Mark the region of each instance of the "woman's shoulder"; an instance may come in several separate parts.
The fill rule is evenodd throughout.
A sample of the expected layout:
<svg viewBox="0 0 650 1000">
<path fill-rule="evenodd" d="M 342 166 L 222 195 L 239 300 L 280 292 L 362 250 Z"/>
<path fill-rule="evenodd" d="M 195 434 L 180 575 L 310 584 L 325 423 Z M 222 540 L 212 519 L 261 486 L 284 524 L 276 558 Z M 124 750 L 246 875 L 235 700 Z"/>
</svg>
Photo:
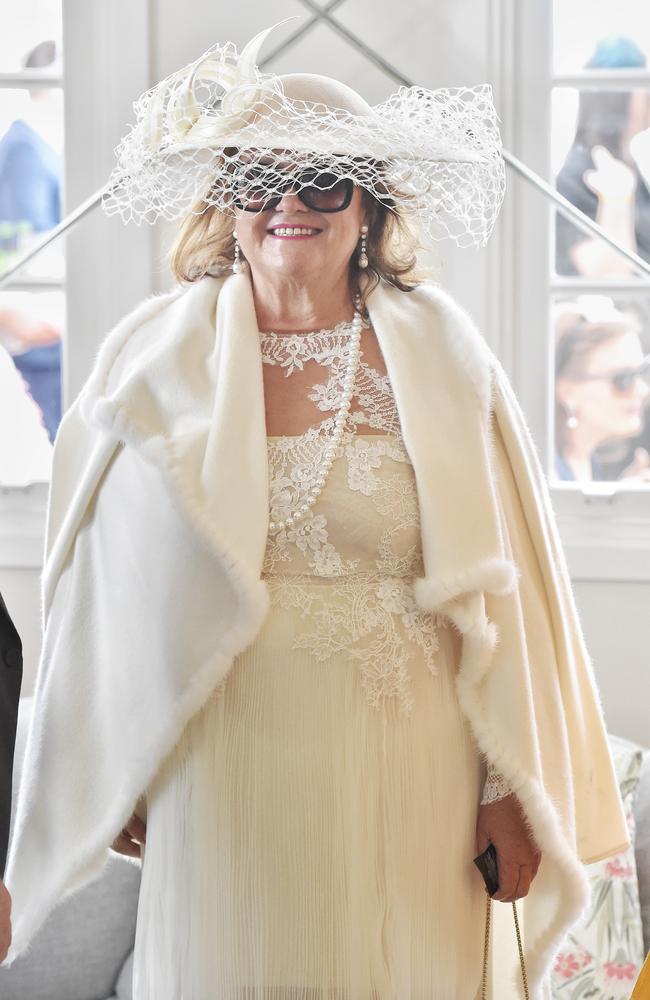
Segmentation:
<svg viewBox="0 0 650 1000">
<path fill-rule="evenodd" d="M 445 351 L 453 364 L 470 378 L 482 402 L 487 406 L 496 369 L 500 363 L 468 309 L 446 289 L 433 279 L 421 280 L 411 291 L 396 291 L 400 301 L 409 312 L 411 321 L 436 337 L 436 349 Z"/>
<path fill-rule="evenodd" d="M 178 284 L 169 290 L 154 294 L 142 300 L 104 336 L 97 351 L 93 367 L 80 394 L 81 415 L 88 419 L 95 400 L 110 393 L 142 366 L 147 366 L 153 354 L 161 350 L 171 337 L 182 335 L 182 330 L 190 327 L 197 313 L 213 307 L 221 282 L 217 279 L 207 276 L 201 280 L 188 284 Z"/>
</svg>

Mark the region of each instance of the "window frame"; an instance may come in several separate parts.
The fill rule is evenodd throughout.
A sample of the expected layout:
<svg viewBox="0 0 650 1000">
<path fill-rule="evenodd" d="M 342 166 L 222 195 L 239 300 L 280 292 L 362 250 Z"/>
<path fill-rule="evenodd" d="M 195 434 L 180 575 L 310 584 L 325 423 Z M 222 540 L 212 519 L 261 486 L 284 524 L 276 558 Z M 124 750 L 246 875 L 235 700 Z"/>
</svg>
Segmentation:
<svg viewBox="0 0 650 1000">
<path fill-rule="evenodd" d="M 150 15 L 149 4 L 132 4 L 130 0 L 111 0 L 111 4 L 74 0 L 62 0 L 63 68 L 61 75 L 31 70 L 0 74 L 0 87 L 19 81 L 24 85 L 38 79 L 62 88 L 64 97 L 64 174 L 62 186 L 62 216 L 105 185 L 114 162 L 114 149 L 124 132 L 124 123 L 132 121 L 132 102 L 151 85 Z M 64 414 L 81 388 L 93 364 L 99 343 L 120 317 L 152 292 L 153 257 L 150 227 L 127 227 L 118 219 L 109 219 L 98 207 L 66 232 L 66 278 L 55 283 L 66 295 L 66 327 L 62 350 L 62 409 Z M 49 483 L 33 483 L 20 487 L 0 487 L 0 569 L 40 569 L 43 563 Z M 54 283 L 23 278 L 19 273 L 4 287 L 9 290 L 51 290 Z M 129 60 L 123 59 L 125 37 L 129 39 Z M 88 45 L 88 38 L 102 38 L 101 47 Z"/>
<path fill-rule="evenodd" d="M 547 476 L 551 467 L 552 437 L 549 416 L 554 395 L 553 349 L 548 326 L 551 297 L 577 286 L 577 279 L 554 276 L 554 203 L 511 171 L 501 234 L 498 320 L 500 335 L 495 346 L 513 383 Z M 503 144 L 553 186 L 555 180 L 551 170 L 551 101 L 554 87 L 583 85 L 582 73 L 556 73 L 553 64 L 553 4 L 517 4 L 515 0 L 495 0 L 493 5 L 495 45 L 491 62 L 503 111 Z M 622 489 L 615 483 L 556 483 L 547 478 L 551 499 L 572 577 L 579 580 L 650 581 L 650 485 L 632 484 Z M 619 292 L 650 295 L 650 278 L 637 277 L 632 281 L 579 281 L 580 291 Z M 586 83 L 602 87 L 604 79 L 623 90 L 641 83 L 650 87 L 650 72 L 636 70 L 594 74 Z"/>
<path fill-rule="evenodd" d="M 0 485 L 0 569 L 24 569 L 37 568 L 41 566 L 45 534 L 45 520 L 49 483 L 34 482 L 24 486 Z M 44 88 L 60 88 L 64 93 L 64 74 L 46 69 L 41 71 L 28 69 L 0 73 L 0 89 L 23 89 L 37 82 Z M 7 291 L 26 291 L 33 292 L 59 290 L 66 294 L 66 278 L 38 278 L 23 276 L 19 273 L 2 287 Z"/>
</svg>

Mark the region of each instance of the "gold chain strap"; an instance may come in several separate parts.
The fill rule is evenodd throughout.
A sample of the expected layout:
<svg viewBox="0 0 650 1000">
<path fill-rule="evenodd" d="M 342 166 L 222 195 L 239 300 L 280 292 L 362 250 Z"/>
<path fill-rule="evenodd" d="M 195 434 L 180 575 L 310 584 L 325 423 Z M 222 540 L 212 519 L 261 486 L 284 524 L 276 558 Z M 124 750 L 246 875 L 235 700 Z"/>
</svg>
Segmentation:
<svg viewBox="0 0 650 1000">
<path fill-rule="evenodd" d="M 482 980 L 481 987 L 481 1000 L 487 1000 L 487 976 L 491 923 L 492 899 L 487 893 L 484 946 Z M 516 904 L 513 900 L 512 905 L 521 969 L 524 994 L 525 1000 L 529 1000 L 529 993 L 520 931 L 516 906 Z"/>
</svg>

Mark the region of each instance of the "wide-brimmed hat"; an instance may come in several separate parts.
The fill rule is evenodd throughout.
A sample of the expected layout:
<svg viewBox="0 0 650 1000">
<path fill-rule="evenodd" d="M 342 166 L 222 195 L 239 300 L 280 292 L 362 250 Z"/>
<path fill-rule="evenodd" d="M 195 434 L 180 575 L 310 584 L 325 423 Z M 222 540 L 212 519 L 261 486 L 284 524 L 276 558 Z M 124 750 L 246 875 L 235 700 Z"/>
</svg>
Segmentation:
<svg viewBox="0 0 650 1000">
<path fill-rule="evenodd" d="M 214 45 L 192 63 L 161 81 L 134 102 L 136 121 L 115 149 L 117 160 L 102 201 L 108 215 L 119 213 L 125 222 L 172 220 L 212 205 L 225 212 L 232 211 L 235 200 L 254 191 L 257 199 L 286 191 L 288 178 L 296 191 L 310 183 L 311 168 L 350 178 L 380 201 L 419 222 L 424 240 L 451 238 L 460 246 L 486 245 L 505 193 L 505 172 L 499 128 L 490 85 L 429 90 L 421 87 L 401 87 L 382 103 L 371 106 L 352 88 L 330 77 L 314 74 L 263 74 L 256 65 L 259 49 L 274 26 L 255 36 L 239 54 L 233 42 Z"/>
</svg>

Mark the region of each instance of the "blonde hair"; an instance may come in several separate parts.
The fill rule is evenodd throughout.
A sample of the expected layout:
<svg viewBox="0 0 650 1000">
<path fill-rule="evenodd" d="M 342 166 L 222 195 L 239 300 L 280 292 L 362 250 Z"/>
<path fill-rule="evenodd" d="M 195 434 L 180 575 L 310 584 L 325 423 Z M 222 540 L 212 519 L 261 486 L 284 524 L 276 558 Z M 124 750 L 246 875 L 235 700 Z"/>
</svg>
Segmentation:
<svg viewBox="0 0 650 1000">
<path fill-rule="evenodd" d="M 412 227 L 400 211 L 379 201 L 364 189 L 361 189 L 368 227 L 367 240 L 368 267 L 363 270 L 358 267 L 358 253 L 353 254 L 348 268 L 351 293 L 357 290 L 362 273 L 367 276 L 361 296 L 361 311 L 365 310 L 366 300 L 370 292 L 382 279 L 403 291 L 410 291 L 432 275 L 425 269 L 420 267 L 417 260 L 417 252 L 421 245 Z M 218 276 L 231 271 L 235 252 L 232 216 L 203 201 L 198 201 L 182 222 L 168 252 L 168 262 L 174 278 L 181 283 L 196 282 L 206 275 Z"/>
</svg>

